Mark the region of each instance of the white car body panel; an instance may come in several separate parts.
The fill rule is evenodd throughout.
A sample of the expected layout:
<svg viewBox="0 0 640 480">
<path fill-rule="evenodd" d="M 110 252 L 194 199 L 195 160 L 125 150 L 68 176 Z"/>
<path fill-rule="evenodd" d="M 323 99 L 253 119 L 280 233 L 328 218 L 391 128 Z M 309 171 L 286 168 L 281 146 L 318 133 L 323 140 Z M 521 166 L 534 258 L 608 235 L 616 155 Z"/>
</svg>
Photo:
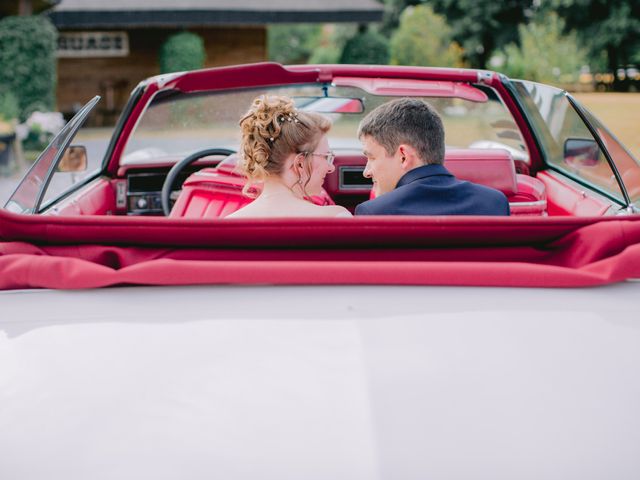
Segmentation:
<svg viewBox="0 0 640 480">
<path fill-rule="evenodd" d="M 640 479 L 640 317 L 638 307 L 640 283 L 628 282 L 604 287 L 579 289 L 541 289 L 351 286 L 301 287 L 125 287 L 80 291 L 0 291 L 0 478 L 9 480 L 64 479 L 392 479 Z"/>
</svg>

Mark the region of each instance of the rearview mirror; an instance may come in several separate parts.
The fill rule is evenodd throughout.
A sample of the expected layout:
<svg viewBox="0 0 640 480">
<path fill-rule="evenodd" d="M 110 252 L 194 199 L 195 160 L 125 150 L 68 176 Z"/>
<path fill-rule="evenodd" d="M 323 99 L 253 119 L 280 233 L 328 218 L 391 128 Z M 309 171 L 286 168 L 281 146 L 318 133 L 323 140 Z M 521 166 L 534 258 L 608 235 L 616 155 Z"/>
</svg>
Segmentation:
<svg viewBox="0 0 640 480">
<path fill-rule="evenodd" d="M 86 148 L 84 146 L 76 145 L 77 146 L 72 145 L 67 148 L 57 167 L 57 171 L 62 172 L 81 172 L 86 170 L 88 164 Z"/>
<path fill-rule="evenodd" d="M 296 107 L 303 111 L 310 111 L 320 113 L 363 113 L 365 109 L 363 100 L 359 98 L 322 96 L 320 97 L 293 97 Z"/>
<path fill-rule="evenodd" d="M 564 159 L 566 163 L 575 166 L 594 166 L 599 163 L 601 155 L 601 151 L 596 141 L 591 139 L 584 139 L 568 138 L 564 144 Z"/>
</svg>

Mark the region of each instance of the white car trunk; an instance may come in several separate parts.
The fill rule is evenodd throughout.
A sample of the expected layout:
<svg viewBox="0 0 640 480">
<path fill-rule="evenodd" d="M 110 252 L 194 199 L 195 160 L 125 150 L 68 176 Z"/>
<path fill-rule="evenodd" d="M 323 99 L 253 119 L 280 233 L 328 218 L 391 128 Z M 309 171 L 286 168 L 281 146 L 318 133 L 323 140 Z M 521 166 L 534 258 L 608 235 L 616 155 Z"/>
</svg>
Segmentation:
<svg viewBox="0 0 640 480">
<path fill-rule="evenodd" d="M 397 479 L 449 478 L 462 479 L 638 479 L 640 475 L 640 317 L 637 312 L 640 284 L 632 282 L 590 289 L 537 289 L 409 287 L 126 287 L 84 291 L 0 291 L 0 478 L 5 479 L 266 479 Z"/>
</svg>

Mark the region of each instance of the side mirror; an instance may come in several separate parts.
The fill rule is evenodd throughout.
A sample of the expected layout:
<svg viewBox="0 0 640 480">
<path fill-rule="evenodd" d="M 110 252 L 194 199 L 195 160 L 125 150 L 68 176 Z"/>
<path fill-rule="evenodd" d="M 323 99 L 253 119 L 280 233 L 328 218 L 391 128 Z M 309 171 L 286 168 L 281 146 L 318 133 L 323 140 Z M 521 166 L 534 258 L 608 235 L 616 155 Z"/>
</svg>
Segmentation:
<svg viewBox="0 0 640 480">
<path fill-rule="evenodd" d="M 585 166 L 590 167 L 595 166 L 600 162 L 601 156 L 601 151 L 596 141 L 591 139 L 584 139 L 568 138 L 564 144 L 564 161 L 568 164 L 575 167 L 581 167 Z"/>
<path fill-rule="evenodd" d="M 62 172 L 81 172 L 86 170 L 88 164 L 86 148 L 84 146 L 76 145 L 77 146 L 71 145 L 66 150 L 57 167 L 57 171 Z"/>
</svg>

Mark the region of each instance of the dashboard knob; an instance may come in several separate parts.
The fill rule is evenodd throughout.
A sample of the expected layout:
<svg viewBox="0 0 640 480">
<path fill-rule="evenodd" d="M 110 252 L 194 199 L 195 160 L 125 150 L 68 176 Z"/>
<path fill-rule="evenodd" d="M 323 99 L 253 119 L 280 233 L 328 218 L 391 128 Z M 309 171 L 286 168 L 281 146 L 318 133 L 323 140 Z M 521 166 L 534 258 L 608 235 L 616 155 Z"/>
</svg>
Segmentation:
<svg viewBox="0 0 640 480">
<path fill-rule="evenodd" d="M 137 208 L 139 209 L 143 209 L 147 208 L 148 204 L 147 200 L 144 198 L 139 198 L 136 203 Z"/>
</svg>

